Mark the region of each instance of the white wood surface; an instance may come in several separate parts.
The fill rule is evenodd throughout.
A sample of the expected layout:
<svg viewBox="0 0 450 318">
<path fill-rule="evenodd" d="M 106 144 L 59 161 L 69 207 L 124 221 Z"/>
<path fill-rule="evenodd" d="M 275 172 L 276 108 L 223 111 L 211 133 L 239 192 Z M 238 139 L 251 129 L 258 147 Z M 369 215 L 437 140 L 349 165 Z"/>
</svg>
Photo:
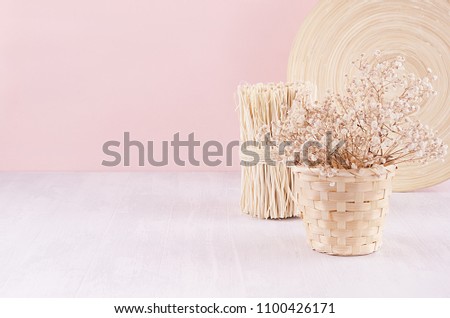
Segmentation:
<svg viewBox="0 0 450 318">
<path fill-rule="evenodd" d="M 303 225 L 299 219 L 276 221 L 253 219 L 239 211 L 240 179 L 239 173 L 0 173 L 0 297 L 207 297 L 212 296 L 235 297 L 406 297 L 411 296 L 434 297 L 450 297 L 450 181 L 417 193 L 395 193 L 392 198 L 382 249 L 374 254 L 361 257 L 334 257 L 313 252 L 306 244 Z"/>
</svg>

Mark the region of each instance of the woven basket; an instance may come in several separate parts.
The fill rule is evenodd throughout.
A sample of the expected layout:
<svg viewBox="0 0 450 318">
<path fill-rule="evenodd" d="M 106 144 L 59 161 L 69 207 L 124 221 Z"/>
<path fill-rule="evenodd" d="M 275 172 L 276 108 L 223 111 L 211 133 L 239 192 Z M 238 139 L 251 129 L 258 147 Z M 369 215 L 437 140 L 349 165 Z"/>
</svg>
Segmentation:
<svg viewBox="0 0 450 318">
<path fill-rule="evenodd" d="M 395 167 L 390 165 L 381 175 L 371 169 L 347 170 L 340 170 L 336 176 L 332 177 L 321 176 L 317 168 L 295 167 L 291 169 L 295 174 L 295 188 L 298 208 L 306 229 L 308 242 L 312 249 L 324 253 L 335 255 L 362 255 L 374 252 L 381 246 L 383 224 L 389 205 L 389 198 L 392 191 L 392 179 L 394 175 Z"/>
</svg>

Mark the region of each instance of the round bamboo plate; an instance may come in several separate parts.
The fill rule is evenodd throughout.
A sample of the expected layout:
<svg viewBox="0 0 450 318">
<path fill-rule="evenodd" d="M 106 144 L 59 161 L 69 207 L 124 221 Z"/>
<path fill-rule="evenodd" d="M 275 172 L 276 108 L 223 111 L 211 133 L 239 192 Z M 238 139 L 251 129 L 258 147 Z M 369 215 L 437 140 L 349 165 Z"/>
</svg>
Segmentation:
<svg viewBox="0 0 450 318">
<path fill-rule="evenodd" d="M 439 92 L 423 104 L 419 116 L 424 123 L 437 130 L 440 137 L 450 144 L 450 96 L 448 92 L 450 84 L 450 2 L 445 0 L 425 1 L 399 0 L 383 1 L 335 0 L 321 0 L 301 26 L 293 45 L 290 55 L 288 69 L 288 81 L 312 81 L 318 86 L 318 98 L 324 95 L 327 89 L 342 91 L 345 83 L 344 74 L 352 74 L 351 62 L 362 53 L 370 54 L 378 49 L 388 54 L 406 56 L 406 70 L 424 76 L 429 66 L 438 77 L 433 87 Z M 409 191 L 434 185 L 450 178 L 450 161 L 447 156 L 446 162 L 438 161 L 425 166 L 411 165 L 400 165 L 394 181 L 394 191 Z"/>
</svg>

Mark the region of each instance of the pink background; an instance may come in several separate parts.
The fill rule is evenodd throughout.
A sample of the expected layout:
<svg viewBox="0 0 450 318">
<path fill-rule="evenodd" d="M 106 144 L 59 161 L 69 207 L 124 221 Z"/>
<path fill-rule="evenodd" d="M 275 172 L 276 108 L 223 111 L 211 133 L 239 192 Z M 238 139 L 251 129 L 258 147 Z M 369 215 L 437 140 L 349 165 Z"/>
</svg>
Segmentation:
<svg viewBox="0 0 450 318">
<path fill-rule="evenodd" d="M 169 156 L 170 165 L 164 168 L 138 167 L 136 159 L 131 167 L 106 168 L 101 166 L 102 159 L 109 159 L 102 152 L 103 142 L 110 140 L 123 140 L 123 131 L 129 131 L 133 139 L 143 141 L 154 140 L 156 149 L 161 149 L 160 140 L 171 140 L 174 133 L 180 132 L 183 140 L 192 131 L 202 143 L 213 138 L 223 143 L 238 139 L 238 115 L 235 111 L 234 93 L 239 82 L 275 82 L 285 80 L 287 62 L 291 43 L 301 23 L 316 1 L 280 0 L 89 0 L 64 1 L 56 0 L 0 0 L 0 170 L 175 170 L 184 169 L 219 170 L 238 169 L 238 156 L 232 168 L 224 167 L 176 167 Z"/>
</svg>

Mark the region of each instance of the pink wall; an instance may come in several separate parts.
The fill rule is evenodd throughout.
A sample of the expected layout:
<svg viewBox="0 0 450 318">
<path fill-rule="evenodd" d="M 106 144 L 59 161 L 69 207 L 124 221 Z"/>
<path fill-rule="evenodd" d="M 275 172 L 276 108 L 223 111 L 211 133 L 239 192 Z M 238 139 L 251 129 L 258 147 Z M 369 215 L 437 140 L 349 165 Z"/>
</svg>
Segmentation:
<svg viewBox="0 0 450 318">
<path fill-rule="evenodd" d="M 159 141 L 171 139 L 178 130 L 185 139 L 191 131 L 203 142 L 213 138 L 225 143 L 238 137 L 238 124 L 233 95 L 240 81 L 255 82 L 280 81 L 285 79 L 287 62 L 290 46 L 299 26 L 316 1 L 282 0 L 76 0 L 0 0 L 0 170 L 91 170 L 214 169 L 219 170 L 238 169 L 238 157 L 233 168 L 219 167 L 176 167 L 172 165 L 165 168 L 137 167 L 135 161 L 132 167 L 105 168 L 101 166 L 102 160 L 107 158 L 102 151 L 102 143 L 111 139 L 122 140 L 124 131 L 129 131 L 133 138 L 144 141 L 155 140 L 155 147 L 161 148 Z"/>
</svg>

